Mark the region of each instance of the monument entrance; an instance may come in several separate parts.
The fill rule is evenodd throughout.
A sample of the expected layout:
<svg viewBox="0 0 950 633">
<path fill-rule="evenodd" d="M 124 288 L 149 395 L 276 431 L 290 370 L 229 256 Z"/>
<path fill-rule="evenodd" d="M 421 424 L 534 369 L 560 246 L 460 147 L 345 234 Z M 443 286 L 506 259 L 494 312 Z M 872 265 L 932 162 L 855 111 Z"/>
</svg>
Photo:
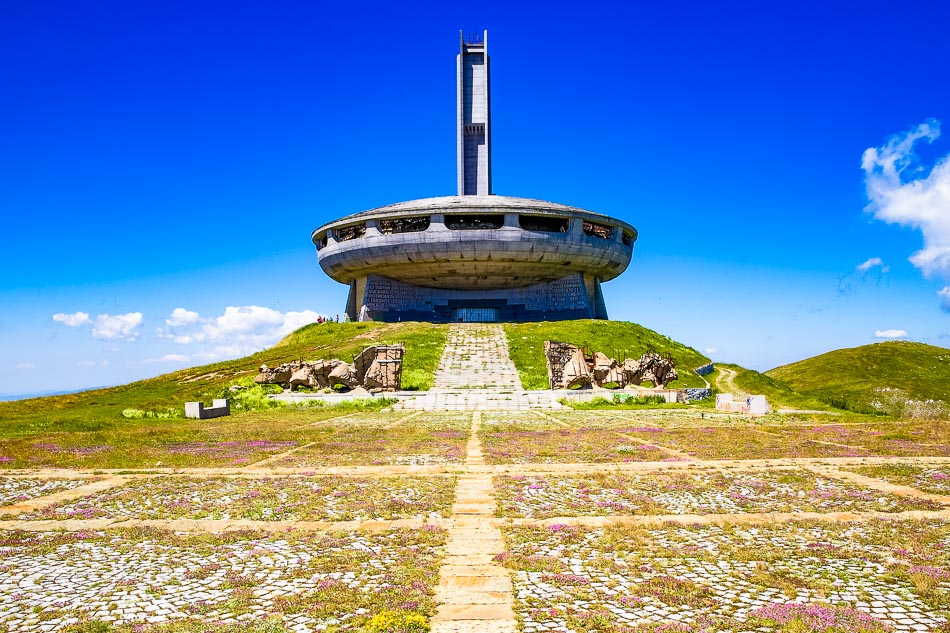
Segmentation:
<svg viewBox="0 0 950 633">
<path fill-rule="evenodd" d="M 458 308 L 453 308 L 452 315 L 452 321 L 457 322 L 498 322 L 498 308 L 489 307 L 485 308 L 471 307 L 460 307 Z"/>
</svg>

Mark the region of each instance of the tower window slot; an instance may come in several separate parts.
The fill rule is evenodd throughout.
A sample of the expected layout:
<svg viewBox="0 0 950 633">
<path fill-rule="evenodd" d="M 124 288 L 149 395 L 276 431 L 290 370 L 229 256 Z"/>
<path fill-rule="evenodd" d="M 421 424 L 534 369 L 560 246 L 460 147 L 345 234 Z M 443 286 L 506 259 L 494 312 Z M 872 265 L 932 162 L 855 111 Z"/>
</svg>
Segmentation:
<svg viewBox="0 0 950 633">
<path fill-rule="evenodd" d="M 481 230 L 500 229 L 504 224 L 504 215 L 445 215 L 445 226 L 451 230 Z"/>
<path fill-rule="evenodd" d="M 430 220 L 429 216 L 401 218 L 381 220 L 379 224 L 379 229 L 382 234 L 395 234 L 415 232 L 421 232 L 427 230 L 430 225 Z"/>
<path fill-rule="evenodd" d="M 335 231 L 337 241 L 346 241 L 362 237 L 365 235 L 366 229 L 366 223 L 360 223 L 338 229 Z"/>
<path fill-rule="evenodd" d="M 533 231 L 559 233 L 567 233 L 569 222 L 568 218 L 564 218 L 545 216 L 539 216 L 519 215 L 519 223 L 522 229 L 529 231 Z"/>
<path fill-rule="evenodd" d="M 613 235 L 613 228 L 611 227 L 588 221 L 584 221 L 583 226 L 583 231 L 585 235 L 604 239 L 611 239 Z"/>
</svg>

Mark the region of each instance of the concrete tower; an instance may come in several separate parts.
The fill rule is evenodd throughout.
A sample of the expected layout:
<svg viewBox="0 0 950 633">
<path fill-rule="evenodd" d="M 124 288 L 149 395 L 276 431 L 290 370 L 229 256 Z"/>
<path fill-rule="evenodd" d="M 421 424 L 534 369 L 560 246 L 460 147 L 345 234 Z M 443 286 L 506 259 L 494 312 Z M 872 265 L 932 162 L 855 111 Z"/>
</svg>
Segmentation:
<svg viewBox="0 0 950 633">
<path fill-rule="evenodd" d="M 467 41 L 460 30 L 460 52 L 457 58 L 457 149 L 458 195 L 492 195 L 491 181 L 490 84 L 489 61 L 486 29 L 480 41 L 477 36 Z"/>
</svg>

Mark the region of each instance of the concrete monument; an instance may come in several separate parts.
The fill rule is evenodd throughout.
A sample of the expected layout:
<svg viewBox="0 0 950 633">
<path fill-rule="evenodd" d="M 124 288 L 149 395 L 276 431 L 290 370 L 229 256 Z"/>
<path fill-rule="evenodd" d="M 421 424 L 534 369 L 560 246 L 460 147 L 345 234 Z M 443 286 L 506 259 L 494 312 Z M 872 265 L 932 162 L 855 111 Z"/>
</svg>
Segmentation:
<svg viewBox="0 0 950 633">
<path fill-rule="evenodd" d="M 578 208 L 539 200 L 493 195 L 491 173 L 491 126 L 488 39 L 486 30 L 482 37 L 468 40 L 461 37 L 457 66 L 457 143 L 458 195 L 403 202 L 344 217 L 320 227 L 311 233 L 321 267 L 331 278 L 350 287 L 345 313 L 352 320 L 456 322 L 461 321 L 532 321 L 583 318 L 608 318 L 600 284 L 616 277 L 630 265 L 637 229 L 624 221 Z"/>
</svg>

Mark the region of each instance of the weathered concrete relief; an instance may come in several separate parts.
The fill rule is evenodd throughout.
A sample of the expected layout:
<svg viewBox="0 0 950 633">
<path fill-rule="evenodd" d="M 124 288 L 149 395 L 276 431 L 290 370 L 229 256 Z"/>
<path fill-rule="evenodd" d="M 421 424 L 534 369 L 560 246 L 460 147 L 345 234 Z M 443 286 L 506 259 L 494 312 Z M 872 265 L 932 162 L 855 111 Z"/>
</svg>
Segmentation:
<svg viewBox="0 0 950 633">
<path fill-rule="evenodd" d="M 258 384 L 280 384 L 283 388 L 293 391 L 301 386 L 313 388 L 333 388 L 340 385 L 352 390 L 363 389 L 371 392 L 400 390 L 401 386 L 402 363 L 405 352 L 404 345 L 380 345 L 367 347 L 355 357 L 352 364 L 338 359 L 309 361 L 292 361 L 271 369 L 265 364 L 260 367 L 260 372 L 253 381 Z"/>
</svg>

